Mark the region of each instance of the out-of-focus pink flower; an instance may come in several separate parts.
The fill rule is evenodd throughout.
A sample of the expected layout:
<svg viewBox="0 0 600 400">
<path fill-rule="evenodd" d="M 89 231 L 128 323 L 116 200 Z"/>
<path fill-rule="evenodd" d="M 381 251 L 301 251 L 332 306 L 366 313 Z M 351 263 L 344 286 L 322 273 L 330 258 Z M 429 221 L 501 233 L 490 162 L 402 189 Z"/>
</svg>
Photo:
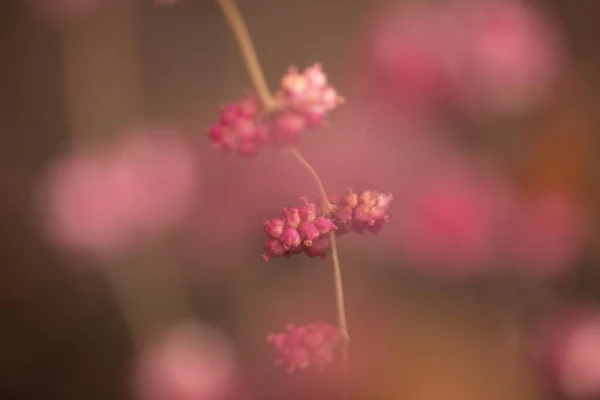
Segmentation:
<svg viewBox="0 0 600 400">
<path fill-rule="evenodd" d="M 269 127 L 260 121 L 261 115 L 261 106 L 257 98 L 253 96 L 247 95 L 240 102 L 227 105 L 222 109 L 220 121 L 209 129 L 209 137 L 217 147 L 227 153 L 232 152 L 237 152 L 242 156 L 249 157 L 254 156 L 266 141 L 269 136 Z"/>
<path fill-rule="evenodd" d="M 556 194 L 542 194 L 535 198 L 523 201 L 517 204 L 517 208 L 508 220 L 504 239 L 507 253 L 510 260 L 517 265 L 521 272 L 535 276 L 553 276 L 573 267 L 576 260 L 585 244 L 587 230 L 582 211 L 570 198 Z"/>
<path fill-rule="evenodd" d="M 375 69 L 380 72 L 381 82 L 387 91 L 396 91 L 400 97 L 406 98 L 414 105 L 429 107 L 438 105 L 448 93 L 450 78 L 455 72 L 457 65 L 454 38 L 456 32 L 448 27 L 448 21 L 438 4 L 429 2 L 407 1 L 384 9 L 377 17 L 372 41 L 370 58 Z"/>
<path fill-rule="evenodd" d="M 46 223 L 47 231 L 53 240 L 69 250 L 92 253 L 99 256 L 110 256 L 118 253 L 144 239 L 159 235 L 181 220 L 191 207 L 198 181 L 198 172 L 195 157 L 186 142 L 174 135 L 150 134 L 135 132 L 102 149 L 86 150 L 66 156 L 50 168 L 41 199 L 41 210 Z"/>
<path fill-rule="evenodd" d="M 339 234 L 347 233 L 353 231 L 360 233 L 367 231 L 377 234 L 389 219 L 389 209 L 394 196 L 371 190 L 366 190 L 360 193 L 356 193 L 353 189 L 348 189 L 344 196 L 330 196 L 330 202 L 336 207 L 332 214 L 334 223 L 337 225 Z"/>
<path fill-rule="evenodd" d="M 295 67 L 290 67 L 281 80 L 279 91 L 274 95 L 288 112 L 292 111 L 303 117 L 306 121 L 308 126 L 318 126 L 324 123 L 324 119 L 328 113 L 336 108 L 345 101 L 329 83 L 328 78 L 321 65 L 318 63 L 306 68 L 301 72 Z"/>
<path fill-rule="evenodd" d="M 233 388 L 234 381 L 235 365 L 232 348 L 223 337 L 218 335 L 202 326 L 191 323 L 175 327 L 154 344 L 148 347 L 140 356 L 134 366 L 134 388 L 137 398 L 141 400 L 176 400 L 220 399 Z"/>
<path fill-rule="evenodd" d="M 465 52 L 461 56 L 461 65 L 455 86 L 462 108 L 472 114 L 495 114 L 512 116 L 527 111 L 538 106 L 546 100 L 557 79 L 565 60 L 564 44 L 560 36 L 558 28 L 551 19 L 531 2 L 523 0 L 455 0 L 453 5 L 449 5 L 456 20 L 455 26 L 462 30 L 457 48 Z"/>
<path fill-rule="evenodd" d="M 588 309 L 579 309 L 547 323 L 540 332 L 542 336 L 536 349 L 538 358 L 543 364 L 539 366 L 546 372 L 546 376 L 551 384 L 556 386 L 567 396 L 577 398 L 594 398 L 600 394 L 600 314 L 598 310 Z"/>
<path fill-rule="evenodd" d="M 551 18 L 526 0 L 452 0 L 443 2 L 409 1 L 384 7 L 380 15 L 376 16 L 371 40 L 366 46 L 371 50 L 366 53 L 371 65 L 374 85 L 378 87 L 379 95 L 385 94 L 387 99 L 404 100 L 405 107 L 435 109 L 441 106 L 450 106 L 472 117 L 496 115 L 511 116 L 529 111 L 544 102 L 555 83 L 565 61 L 564 44 L 558 28 Z M 389 92 L 397 92 L 397 99 L 391 97 Z"/>
<path fill-rule="evenodd" d="M 405 257 L 419 266 L 441 274 L 462 276 L 477 273 L 490 267 L 496 250 L 495 246 L 499 227 L 505 216 L 509 202 L 508 191 L 500 183 L 478 174 L 464 166 L 457 167 L 453 165 L 423 178 L 407 189 L 406 201 L 401 208 L 397 223 L 399 247 Z"/>
<path fill-rule="evenodd" d="M 337 327 L 325 322 L 315 322 L 305 326 L 289 325 L 284 333 L 270 334 L 267 338 L 268 343 L 272 344 L 279 353 L 279 357 L 276 361 L 276 365 L 286 366 L 289 373 L 293 372 L 298 369 L 305 369 L 309 367 L 314 367 L 322 370 L 327 365 L 334 361 L 336 349 L 339 343 L 340 333 Z"/>
</svg>

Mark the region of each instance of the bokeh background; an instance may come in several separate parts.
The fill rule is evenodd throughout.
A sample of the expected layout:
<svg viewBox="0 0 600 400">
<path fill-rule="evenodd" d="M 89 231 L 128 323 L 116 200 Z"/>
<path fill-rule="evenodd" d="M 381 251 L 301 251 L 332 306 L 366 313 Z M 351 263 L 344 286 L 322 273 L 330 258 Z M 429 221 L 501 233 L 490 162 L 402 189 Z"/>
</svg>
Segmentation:
<svg viewBox="0 0 600 400">
<path fill-rule="evenodd" d="M 34 1 L 7 0 L 0 4 L 0 183 L 1 253 L 0 397 L 4 399 L 131 399 L 128 367 L 136 351 L 118 302 L 135 302 L 150 330 L 172 324 L 181 318 L 180 296 L 193 299 L 186 313 L 216 328 L 231 340 L 248 388 L 244 396 L 263 399 L 338 398 L 327 374 L 288 376 L 271 365 L 275 354 L 265 343 L 266 333 L 282 330 L 286 324 L 336 319 L 330 263 L 302 258 L 262 262 L 262 221 L 303 195 L 317 196 L 311 180 L 289 157 L 270 150 L 251 161 L 223 156 L 211 148 L 205 131 L 216 120 L 218 107 L 238 98 L 242 90 L 252 88 L 237 47 L 217 5 L 211 0 L 183 0 L 171 6 L 121 0 L 90 10 L 64 13 Z M 334 86 L 348 98 L 348 104 L 330 117 L 331 128 L 308 133 L 300 148 L 319 170 L 328 189 L 338 192 L 351 185 L 391 192 L 399 201 L 395 212 L 401 220 L 377 237 L 356 237 L 340 244 L 352 340 L 353 399 L 543 399 L 558 396 L 547 383 L 536 378 L 526 348 L 538 339 L 528 329 L 565 304 L 595 304 L 600 292 L 598 225 L 598 140 L 600 95 L 599 4 L 591 0 L 549 0 L 539 4 L 554 13 L 563 29 L 568 60 L 542 106 L 516 119 L 469 122 L 427 114 L 370 90 L 382 84 L 368 74 L 370 24 L 389 3 L 363 0 L 239 0 L 272 88 L 289 65 L 323 64 Z M 153 128 L 181 130 L 197 149 L 200 182 L 196 206 L 183 227 L 165 240 L 150 242 L 116 261 L 70 255 L 45 239 L 34 200 L 44 173 L 56 157 L 77 146 L 107 142 L 139 123 Z M 465 280 L 443 256 L 424 268 L 412 268 L 399 240 L 411 213 L 402 210 L 429 170 L 446 169 L 437 154 L 457 160 L 475 160 L 474 170 L 489 168 L 519 196 L 555 192 L 577 202 L 588 230 L 580 250 L 560 276 L 538 278 L 524 268 L 472 267 L 479 272 Z M 111 269 L 120 270 L 128 284 L 115 290 Z M 506 341 L 506 331 L 515 328 L 517 340 Z"/>
</svg>

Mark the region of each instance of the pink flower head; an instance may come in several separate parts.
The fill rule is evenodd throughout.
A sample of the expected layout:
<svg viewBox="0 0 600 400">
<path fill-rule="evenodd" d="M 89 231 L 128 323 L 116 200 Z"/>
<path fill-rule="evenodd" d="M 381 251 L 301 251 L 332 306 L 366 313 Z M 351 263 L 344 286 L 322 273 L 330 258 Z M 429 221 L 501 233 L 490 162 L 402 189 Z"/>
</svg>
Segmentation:
<svg viewBox="0 0 600 400">
<path fill-rule="evenodd" d="M 267 340 L 279 353 L 279 357 L 275 363 L 277 365 L 286 366 L 289 374 L 296 370 L 314 367 L 323 370 L 325 366 L 333 362 L 335 356 L 335 352 L 339 342 L 340 335 L 339 328 L 328 323 L 324 322 L 315 322 L 305 326 L 289 325 L 284 333 L 269 334 Z"/>
<path fill-rule="evenodd" d="M 367 230 L 373 233 L 377 234 L 389 219 L 389 208 L 394 196 L 371 190 L 366 190 L 360 193 L 356 193 L 353 189 L 347 189 L 345 196 L 331 196 L 329 200 L 335 207 L 333 214 L 333 220 L 338 227 L 338 234 L 349 233 L 351 230 L 361 234 Z"/>
<path fill-rule="evenodd" d="M 455 0 L 449 6 L 456 20 L 460 39 L 458 48 L 462 51 L 461 64 L 455 85 L 461 106 L 466 111 L 473 113 L 510 115 L 527 111 L 545 101 L 556 82 L 565 58 L 564 44 L 558 28 L 547 14 L 536 8 L 529 2 L 521 0 Z"/>
<path fill-rule="evenodd" d="M 180 221 L 185 216 L 192 204 L 198 177 L 195 156 L 185 142 L 176 136 L 134 133 L 126 136 L 106 148 L 81 152 L 66 156 L 50 169 L 44 184 L 41 206 L 48 234 L 59 244 L 73 251 L 90 252 L 100 256 L 110 256 L 120 252 L 146 238 L 161 234 Z"/>
<path fill-rule="evenodd" d="M 314 64 L 301 72 L 295 67 L 290 67 L 280 82 L 280 90 L 274 95 L 281 106 L 281 110 L 274 116 L 273 124 L 275 139 L 285 144 L 297 142 L 301 133 L 305 128 L 319 126 L 325 122 L 326 115 L 345 101 L 329 83 L 327 77 L 320 64 Z"/>
<path fill-rule="evenodd" d="M 231 347 L 222 337 L 204 327 L 193 324 L 183 324 L 170 331 L 159 340 L 141 354 L 135 365 L 134 376 L 134 387 L 137 397 L 141 400 L 169 400 L 174 399 L 183 400 L 212 399 L 216 400 L 222 398 L 229 391 L 232 384 L 234 372 L 234 361 Z"/>
<path fill-rule="evenodd" d="M 447 19 L 441 3 L 407 1 L 386 7 L 378 18 L 372 40 L 369 60 L 381 78 L 386 89 L 396 91 L 410 101 L 410 105 L 435 106 L 447 95 L 456 66 L 455 41 L 455 34 L 449 25 L 451 21 Z"/>
<path fill-rule="evenodd" d="M 278 258 L 303 252 L 312 257 L 319 257 L 324 258 L 329 246 L 328 234 L 335 231 L 337 227 L 331 219 L 317 214 L 317 205 L 306 198 L 301 198 L 302 203 L 301 207 L 295 207 L 283 208 L 281 217 L 264 221 L 265 232 L 267 236 L 264 247 L 266 251 L 262 258 L 266 261 L 272 258 Z"/>
<path fill-rule="evenodd" d="M 515 263 L 522 272 L 537 276 L 553 276 L 573 267 L 585 244 L 587 229 L 582 211 L 571 199 L 558 195 L 542 195 L 521 203 L 507 224 L 507 229 L 505 243 L 509 258 Z"/>
<path fill-rule="evenodd" d="M 257 98 L 253 96 L 247 95 L 240 102 L 230 104 L 222 109 L 220 121 L 211 127 L 208 134 L 211 139 L 217 148 L 221 149 L 227 153 L 232 152 L 236 152 L 242 156 L 249 157 L 254 156 L 266 141 L 269 135 L 268 126 L 260 122 L 261 107 Z"/>
<path fill-rule="evenodd" d="M 546 362 L 542 367 L 546 371 L 551 382 L 555 382 L 559 389 L 569 397 L 580 398 L 594 398 L 600 395 L 600 312 L 589 309 L 576 310 L 564 318 L 557 318 L 546 325 L 542 331 L 542 339 L 537 347 L 538 359 Z"/>
<path fill-rule="evenodd" d="M 422 267 L 435 268 L 437 272 L 456 274 L 472 273 L 488 267 L 495 254 L 495 246 L 499 227 L 504 220 L 510 200 L 503 187 L 461 168 L 455 169 L 449 168 L 441 174 L 420 180 L 409 192 L 403 216 L 399 217 L 399 234 L 400 248 L 409 259 Z"/>
</svg>

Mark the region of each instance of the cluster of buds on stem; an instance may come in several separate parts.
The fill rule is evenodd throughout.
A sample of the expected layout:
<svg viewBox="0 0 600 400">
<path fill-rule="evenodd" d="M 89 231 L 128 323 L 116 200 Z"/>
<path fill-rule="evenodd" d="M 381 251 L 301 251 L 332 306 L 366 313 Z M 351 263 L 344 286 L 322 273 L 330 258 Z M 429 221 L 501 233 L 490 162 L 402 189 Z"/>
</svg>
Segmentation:
<svg viewBox="0 0 600 400">
<path fill-rule="evenodd" d="M 279 357 L 274 364 L 280 366 L 287 366 L 288 373 L 291 373 L 298 369 L 305 369 L 309 367 L 314 367 L 321 370 L 334 360 L 335 351 L 340 342 L 340 331 L 338 327 L 325 322 L 316 322 L 303 326 L 288 325 L 284 333 L 270 334 L 267 338 L 267 342 L 273 345 L 275 349 L 279 352 Z"/>
<path fill-rule="evenodd" d="M 389 219 L 389 208 L 394 196 L 371 190 L 366 190 L 360 193 L 356 193 L 353 188 L 349 188 L 344 195 L 338 195 L 330 196 L 329 201 L 335 207 L 332 216 L 335 223 L 338 228 L 337 235 L 341 235 L 353 231 L 358 233 L 371 232 L 375 234 L 379 233 L 383 226 Z"/>
<path fill-rule="evenodd" d="M 260 103 L 256 97 L 250 95 L 246 95 L 240 102 L 227 105 L 221 111 L 221 117 L 219 123 L 212 125 L 209 131 L 209 135 L 217 148 L 221 149 L 227 153 L 235 151 L 242 156 L 254 156 L 265 142 L 268 137 L 268 126 L 259 122 L 259 116 L 261 109 Z"/>
<path fill-rule="evenodd" d="M 237 151 L 241 156 L 250 157 L 254 156 L 263 145 L 268 142 L 278 145 L 292 145 L 297 143 L 305 129 L 312 128 L 323 125 L 327 114 L 345 101 L 330 84 L 327 77 L 320 64 L 314 64 L 301 72 L 295 67 L 291 67 L 281 80 L 280 87 L 274 96 L 276 106 L 274 110 L 264 110 L 256 97 L 247 94 L 240 102 L 231 104 L 223 108 L 220 121 L 209 129 L 209 136 L 216 146 L 226 152 Z"/>
<path fill-rule="evenodd" d="M 324 258 L 326 253 L 330 246 L 329 234 L 338 228 L 331 219 L 317 214 L 317 205 L 306 198 L 302 198 L 300 207 L 283 208 L 281 217 L 264 221 L 265 232 L 267 236 L 265 243 L 265 253 L 262 258 L 267 261 L 271 258 L 278 258 L 303 252 L 312 257 L 319 257 Z"/>
</svg>

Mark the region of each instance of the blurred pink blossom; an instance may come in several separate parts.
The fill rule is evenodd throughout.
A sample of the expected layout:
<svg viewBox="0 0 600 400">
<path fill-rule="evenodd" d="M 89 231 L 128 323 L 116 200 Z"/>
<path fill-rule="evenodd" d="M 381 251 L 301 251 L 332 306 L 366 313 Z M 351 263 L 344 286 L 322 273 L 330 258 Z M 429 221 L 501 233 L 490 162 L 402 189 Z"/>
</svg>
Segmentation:
<svg viewBox="0 0 600 400">
<path fill-rule="evenodd" d="M 441 6 L 432 2 L 407 1 L 393 5 L 390 9 L 385 8 L 376 16 L 369 59 L 382 78 L 381 88 L 386 91 L 396 91 L 400 97 L 407 99 L 412 107 L 416 106 L 427 107 L 436 106 L 447 95 L 452 74 L 457 62 L 455 50 L 449 43 L 453 40 L 454 31 L 447 28 L 447 22 L 439 9 Z"/>
<path fill-rule="evenodd" d="M 523 0 L 455 0 L 452 9 L 456 22 L 455 26 L 461 30 L 457 48 L 464 52 L 461 56 L 461 64 L 455 85 L 461 106 L 470 113 L 510 115 L 529 111 L 547 100 L 551 90 L 555 84 L 565 61 L 565 48 L 559 29 L 551 18 L 539 8 L 534 7 L 534 2 Z"/>
<path fill-rule="evenodd" d="M 414 110 L 436 109 L 441 106 L 450 106 L 472 117 L 496 115 L 509 116 L 529 111 L 546 100 L 561 71 L 566 55 L 560 30 L 551 18 L 531 2 L 523 0 L 450 0 L 445 2 L 409 1 L 384 6 L 370 23 L 374 26 L 367 34 L 371 39 L 362 45 L 369 50 L 359 49 L 362 56 L 366 51 L 369 81 L 378 96 Z"/>
<path fill-rule="evenodd" d="M 594 398 L 600 395 L 600 313 L 596 310 L 588 309 L 577 309 L 546 323 L 541 331 L 541 338 L 536 349 L 538 358 L 543 363 L 541 367 L 548 373 L 546 377 L 565 394 L 570 397 L 579 398 Z"/>
<path fill-rule="evenodd" d="M 192 323 L 187 323 L 173 328 L 142 353 L 134 366 L 133 386 L 137 398 L 141 400 L 201 400 L 222 399 L 234 386 L 235 363 L 231 346 L 224 338 L 206 327 Z"/>
<path fill-rule="evenodd" d="M 546 193 L 520 202 L 508 221 L 504 240 L 509 259 L 516 264 L 521 272 L 535 276 L 553 276 L 573 267 L 585 244 L 587 230 L 583 212 L 572 199 L 558 194 Z"/>
<path fill-rule="evenodd" d="M 507 186 L 473 169 L 475 166 L 455 164 L 440 164 L 437 168 L 417 180 L 407 188 L 406 200 L 399 208 L 396 243 L 403 256 L 418 266 L 445 275 L 465 276 L 492 268 L 496 250 L 498 229 L 506 214 L 510 201 L 510 192 Z"/>
<path fill-rule="evenodd" d="M 153 132 L 132 132 L 108 147 L 80 150 L 63 157 L 50 167 L 43 188 L 40 206 L 48 234 L 60 245 L 70 250 L 91 253 L 100 256 L 111 256 L 142 240 L 161 234 L 183 218 L 191 207 L 198 181 L 198 172 L 195 156 L 185 142 L 175 135 L 157 134 Z"/>
<path fill-rule="evenodd" d="M 267 340 L 278 351 L 279 355 L 274 365 L 286 367 L 289 374 L 297 370 L 312 367 L 322 370 L 329 364 L 335 360 L 336 351 L 339 345 L 340 333 L 339 328 L 331 324 L 324 322 L 314 322 L 310 324 L 301 326 L 293 325 L 287 325 L 285 332 L 279 333 L 272 333 L 268 335 Z"/>
</svg>

